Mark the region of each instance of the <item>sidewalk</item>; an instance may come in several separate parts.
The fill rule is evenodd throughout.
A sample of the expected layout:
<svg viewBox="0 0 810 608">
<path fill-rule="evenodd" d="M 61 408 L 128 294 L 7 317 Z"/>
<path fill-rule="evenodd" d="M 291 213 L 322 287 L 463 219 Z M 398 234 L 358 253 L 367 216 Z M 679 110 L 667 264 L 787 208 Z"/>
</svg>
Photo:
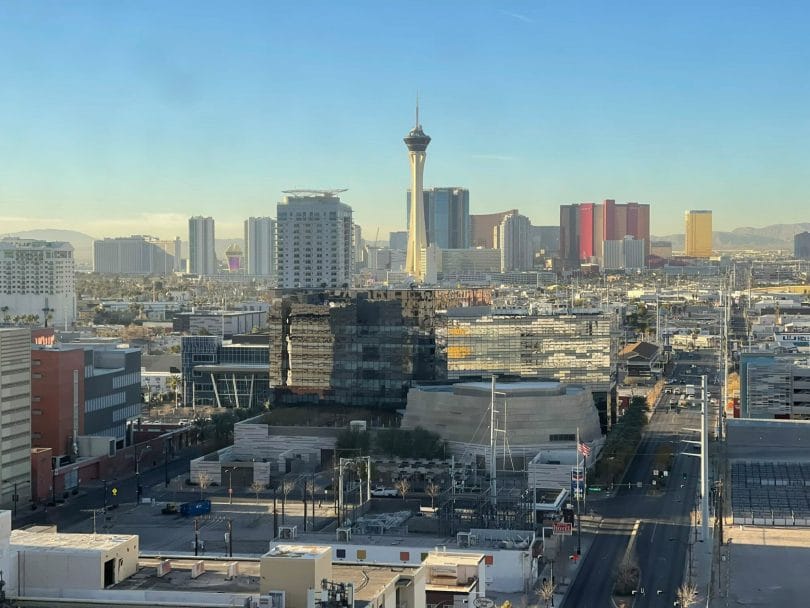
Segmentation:
<svg viewBox="0 0 810 608">
<path fill-rule="evenodd" d="M 581 565 L 587 554 L 593 541 L 593 534 L 583 534 L 581 544 L 581 554 L 576 561 L 569 558 L 576 552 L 577 542 L 576 533 L 570 537 L 566 537 L 553 563 L 553 579 L 556 584 L 553 605 L 557 607 L 561 606 L 570 587 L 581 570 Z M 551 579 L 552 564 L 547 564 L 539 576 L 539 583 L 542 584 L 543 579 Z M 540 602 L 536 596 L 531 603 Z"/>
</svg>

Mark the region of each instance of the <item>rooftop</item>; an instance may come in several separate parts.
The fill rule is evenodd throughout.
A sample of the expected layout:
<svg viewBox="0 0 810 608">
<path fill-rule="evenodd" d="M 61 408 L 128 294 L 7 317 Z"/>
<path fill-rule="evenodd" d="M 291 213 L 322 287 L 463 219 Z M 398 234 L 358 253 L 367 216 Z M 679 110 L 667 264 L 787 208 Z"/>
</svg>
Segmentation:
<svg viewBox="0 0 810 608">
<path fill-rule="evenodd" d="M 30 547 L 34 547 L 51 551 L 60 552 L 93 551 L 107 551 L 117 548 L 123 543 L 129 542 L 134 539 L 137 543 L 138 537 L 134 535 L 77 534 L 66 533 L 41 532 L 29 530 L 18 529 L 11 532 L 11 545 Z"/>
</svg>

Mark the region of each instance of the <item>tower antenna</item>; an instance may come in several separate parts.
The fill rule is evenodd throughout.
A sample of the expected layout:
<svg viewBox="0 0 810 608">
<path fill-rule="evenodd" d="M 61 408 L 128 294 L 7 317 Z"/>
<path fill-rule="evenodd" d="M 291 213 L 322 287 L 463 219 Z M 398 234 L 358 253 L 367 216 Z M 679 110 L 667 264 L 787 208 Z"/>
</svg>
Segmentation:
<svg viewBox="0 0 810 608">
<path fill-rule="evenodd" d="M 420 124 L 419 123 L 419 94 L 417 89 L 416 98 L 416 125 L 415 123 L 416 128 L 419 128 Z"/>
</svg>

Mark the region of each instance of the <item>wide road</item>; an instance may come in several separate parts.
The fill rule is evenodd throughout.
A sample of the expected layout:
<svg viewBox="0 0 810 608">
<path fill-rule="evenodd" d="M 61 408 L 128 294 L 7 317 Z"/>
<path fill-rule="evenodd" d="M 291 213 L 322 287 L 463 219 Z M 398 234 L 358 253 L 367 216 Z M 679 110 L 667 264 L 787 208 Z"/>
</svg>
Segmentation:
<svg viewBox="0 0 810 608">
<path fill-rule="evenodd" d="M 694 507 L 699 483 L 699 459 L 683 452 L 698 453 L 688 444 L 682 443 L 682 439 L 698 440 L 698 434 L 683 429 L 700 427 L 700 410 L 695 406 L 669 411 L 670 394 L 663 394 L 654 408 L 650 422 L 645 428 L 639 448 L 627 471 L 622 484 L 613 498 L 592 502 L 585 507 L 602 518 L 592 544 L 580 566 L 581 570 L 569 590 L 564 603 L 564 608 L 604 608 L 609 606 L 616 568 L 626 551 L 633 522 L 640 521 L 634 541 L 634 552 L 641 570 L 641 587 L 645 593 L 637 595 L 634 608 L 673 606 L 677 589 L 682 583 L 689 553 L 690 513 Z M 717 366 L 716 351 L 704 351 L 676 363 L 672 376 L 698 385 L 695 373 L 705 371 L 712 378 Z M 667 487 L 651 486 L 655 458 L 658 448 L 670 442 L 676 455 Z"/>
</svg>

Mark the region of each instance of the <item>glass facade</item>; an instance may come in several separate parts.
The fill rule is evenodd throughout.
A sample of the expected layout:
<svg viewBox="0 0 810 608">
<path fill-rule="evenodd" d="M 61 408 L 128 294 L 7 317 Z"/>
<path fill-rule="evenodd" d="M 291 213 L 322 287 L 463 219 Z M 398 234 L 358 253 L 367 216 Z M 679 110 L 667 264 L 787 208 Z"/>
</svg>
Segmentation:
<svg viewBox="0 0 810 608">
<path fill-rule="evenodd" d="M 427 245 L 434 244 L 442 249 L 465 249 L 470 247 L 470 236 L 469 191 L 462 188 L 435 188 L 424 191 L 424 211 Z M 406 198 L 406 218 L 410 213 L 411 195 L 408 191 Z"/>
<path fill-rule="evenodd" d="M 267 402 L 270 397 L 269 369 L 268 365 L 269 345 L 237 342 L 233 343 L 223 342 L 219 336 L 188 336 L 181 339 L 181 356 L 184 402 L 199 405 L 215 405 L 225 407 L 249 407 Z"/>
<path fill-rule="evenodd" d="M 446 347 L 448 378 L 453 379 L 475 375 L 512 375 L 549 377 L 568 383 L 582 384 L 594 391 L 609 391 L 613 383 L 617 357 L 617 317 L 611 313 L 546 316 L 485 316 L 473 318 L 449 317 L 443 330 Z"/>
</svg>

